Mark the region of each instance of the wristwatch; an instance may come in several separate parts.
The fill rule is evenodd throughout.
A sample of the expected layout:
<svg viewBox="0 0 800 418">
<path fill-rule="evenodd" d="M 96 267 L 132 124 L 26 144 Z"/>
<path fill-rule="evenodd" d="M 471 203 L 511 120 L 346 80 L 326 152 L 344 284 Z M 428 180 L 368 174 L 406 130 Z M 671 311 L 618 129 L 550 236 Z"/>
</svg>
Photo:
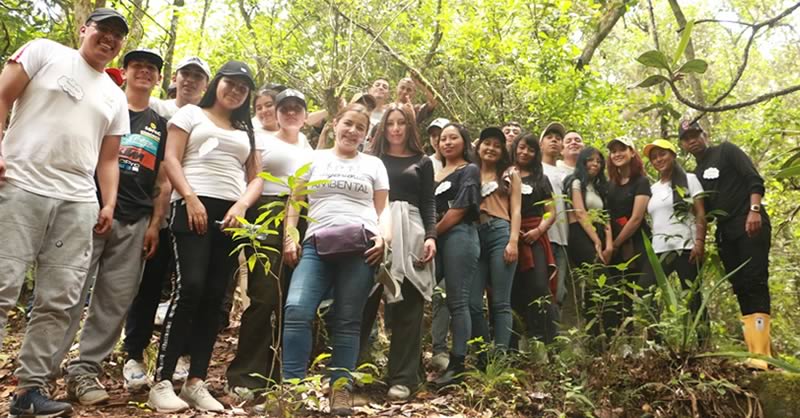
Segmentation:
<svg viewBox="0 0 800 418">
<path fill-rule="evenodd" d="M 757 213 L 761 211 L 761 205 L 751 205 L 750 207 L 750 211 L 754 212 L 758 212 Z"/>
</svg>

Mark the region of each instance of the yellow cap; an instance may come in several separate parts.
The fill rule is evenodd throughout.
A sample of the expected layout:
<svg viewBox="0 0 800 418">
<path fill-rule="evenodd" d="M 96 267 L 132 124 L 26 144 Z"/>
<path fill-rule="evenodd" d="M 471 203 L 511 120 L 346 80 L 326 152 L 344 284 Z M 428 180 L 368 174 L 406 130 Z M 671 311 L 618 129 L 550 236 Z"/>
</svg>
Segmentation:
<svg viewBox="0 0 800 418">
<path fill-rule="evenodd" d="M 658 139 L 645 146 L 643 152 L 645 156 L 649 159 L 650 157 L 650 153 L 653 148 L 659 148 L 664 149 L 670 151 L 676 155 L 677 155 L 677 149 L 674 144 L 666 140 L 662 139 Z"/>
</svg>

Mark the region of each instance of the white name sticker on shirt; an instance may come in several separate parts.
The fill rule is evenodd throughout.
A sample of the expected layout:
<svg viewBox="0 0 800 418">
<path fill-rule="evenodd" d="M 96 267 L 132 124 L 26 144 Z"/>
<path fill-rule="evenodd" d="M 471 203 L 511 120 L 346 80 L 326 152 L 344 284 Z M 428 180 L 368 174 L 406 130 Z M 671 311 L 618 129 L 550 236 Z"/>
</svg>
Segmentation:
<svg viewBox="0 0 800 418">
<path fill-rule="evenodd" d="M 533 190 L 533 187 L 527 184 L 522 184 L 521 187 L 521 193 L 527 195 L 528 195 L 532 194 Z"/>
<path fill-rule="evenodd" d="M 451 188 L 452 184 L 450 181 L 444 181 L 438 185 L 435 191 L 435 195 L 439 195 L 439 194 L 443 193 Z"/>
<path fill-rule="evenodd" d="M 711 167 L 706 169 L 703 173 L 703 178 L 709 180 L 713 180 L 719 178 L 719 173 L 720 175 L 719 169 L 715 167 Z"/>
<path fill-rule="evenodd" d="M 497 182 L 496 181 L 492 181 L 487 183 L 483 183 L 481 187 L 481 193 L 482 197 L 485 197 L 497 190 L 499 186 Z"/>
<path fill-rule="evenodd" d="M 198 155 L 202 157 L 204 156 L 219 146 L 219 142 L 218 138 L 212 137 L 203 143 L 200 147 L 198 151 Z"/>
<path fill-rule="evenodd" d="M 58 83 L 62 90 L 68 94 L 71 97 L 77 101 L 81 101 L 84 96 L 83 90 L 76 80 L 68 76 L 62 76 L 58 79 Z"/>
</svg>

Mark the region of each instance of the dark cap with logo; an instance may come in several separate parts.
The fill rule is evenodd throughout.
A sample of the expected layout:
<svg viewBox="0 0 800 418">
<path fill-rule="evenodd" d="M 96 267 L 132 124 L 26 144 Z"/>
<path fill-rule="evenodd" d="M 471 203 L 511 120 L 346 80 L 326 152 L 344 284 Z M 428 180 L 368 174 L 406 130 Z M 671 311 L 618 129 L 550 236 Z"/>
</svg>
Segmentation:
<svg viewBox="0 0 800 418">
<path fill-rule="evenodd" d="M 148 49 L 137 49 L 126 53 L 123 59 L 123 68 L 126 68 L 131 61 L 136 60 L 145 61 L 151 63 L 157 67 L 160 72 L 163 66 L 163 60 L 161 56 L 156 52 Z"/>
<path fill-rule="evenodd" d="M 110 20 L 116 21 L 122 25 L 126 34 L 129 32 L 129 28 L 128 24 L 126 20 L 120 13 L 113 9 L 109 8 L 98 8 L 93 11 L 88 17 L 86 23 L 94 21 L 95 22 L 109 21 Z"/>
<path fill-rule="evenodd" d="M 692 121 L 687 119 L 688 120 L 682 120 L 679 125 L 678 129 L 678 133 L 679 139 L 684 139 L 684 136 L 691 132 L 705 132 L 700 125 L 696 120 Z"/>
<path fill-rule="evenodd" d="M 253 76 L 252 71 L 249 66 L 245 63 L 240 61 L 227 61 L 217 72 L 217 74 L 223 76 L 230 76 L 228 77 L 238 76 L 242 77 L 246 79 L 251 90 L 255 90 L 255 82 Z"/>
<path fill-rule="evenodd" d="M 299 91 L 291 88 L 287 88 L 278 94 L 275 99 L 276 109 L 280 108 L 284 104 L 286 104 L 289 100 L 293 100 L 297 101 L 301 103 L 304 109 L 307 109 L 307 105 L 304 94 Z"/>
</svg>

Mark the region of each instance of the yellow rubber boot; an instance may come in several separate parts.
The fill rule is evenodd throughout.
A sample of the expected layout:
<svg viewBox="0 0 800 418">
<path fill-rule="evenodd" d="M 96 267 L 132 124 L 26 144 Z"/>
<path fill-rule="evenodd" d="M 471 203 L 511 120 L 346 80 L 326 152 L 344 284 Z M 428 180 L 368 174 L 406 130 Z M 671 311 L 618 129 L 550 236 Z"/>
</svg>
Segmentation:
<svg viewBox="0 0 800 418">
<path fill-rule="evenodd" d="M 771 356 L 770 319 L 770 315 L 762 313 L 756 313 L 742 316 L 744 338 L 749 352 L 772 357 Z M 763 360 L 750 358 L 746 360 L 745 365 L 751 368 L 766 370 L 768 369 L 768 363 Z"/>
</svg>

